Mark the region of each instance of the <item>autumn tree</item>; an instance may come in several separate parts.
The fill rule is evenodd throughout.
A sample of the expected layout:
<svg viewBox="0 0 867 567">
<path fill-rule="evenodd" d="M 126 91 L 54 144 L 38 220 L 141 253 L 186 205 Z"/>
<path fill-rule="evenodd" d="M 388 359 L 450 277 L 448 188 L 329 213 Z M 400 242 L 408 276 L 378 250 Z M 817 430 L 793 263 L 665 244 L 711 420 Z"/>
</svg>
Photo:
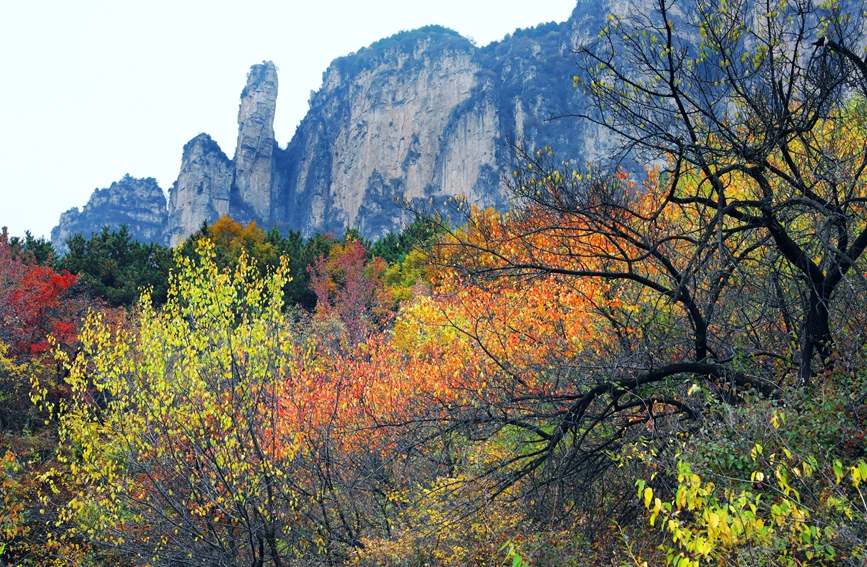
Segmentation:
<svg viewBox="0 0 867 567">
<path fill-rule="evenodd" d="M 180 254 L 190 258 L 197 258 L 196 247 L 201 238 L 209 239 L 215 246 L 216 262 L 221 269 L 234 269 L 242 254 L 254 259 L 257 267 L 263 276 L 267 270 L 278 267 L 282 257 L 288 258 L 291 278 L 285 285 L 285 304 L 291 307 L 298 305 L 312 313 L 316 303 L 316 295 L 310 288 L 310 276 L 308 270 L 321 255 L 327 255 L 331 246 L 336 240 L 331 236 L 317 233 L 305 240 L 298 231 L 288 231 L 284 236 L 276 227 L 265 232 L 252 221 L 245 226 L 230 217 L 222 217 L 212 225 L 205 224 L 196 232 L 189 236 L 180 247 Z"/>
<path fill-rule="evenodd" d="M 817 384 L 816 361 L 827 370 L 858 352 L 865 315 L 860 261 L 867 238 L 864 204 L 865 137 L 861 97 L 860 12 L 847 12 L 844 5 L 721 3 L 699 1 L 689 8 L 660 2 L 651 14 L 632 9 L 621 17 L 612 14 L 599 39 L 578 54 L 585 72 L 576 78 L 596 104 L 581 115 L 613 130 L 624 143 L 622 157 L 648 164 L 645 170 L 580 166 L 559 162 L 548 150 L 522 151 L 513 184 L 518 206 L 506 215 L 477 211 L 458 198 L 451 219 L 465 219 L 465 228 L 450 229 L 432 258 L 443 269 L 433 288 L 444 301 L 438 325 L 451 326 L 492 362 L 469 405 L 455 405 L 443 433 L 481 428 L 485 442 L 512 433 L 513 452 L 484 473 L 501 475 L 502 487 L 523 486 L 539 517 L 553 517 L 557 502 L 569 501 L 582 510 L 582 522 L 606 521 L 619 508 L 629 518 L 636 502 L 625 495 L 630 479 L 614 472 L 620 456 L 646 445 L 650 466 L 672 449 L 673 432 L 690 433 L 723 402 L 742 402 L 745 391 L 774 399 L 788 383 Z"/>
<path fill-rule="evenodd" d="M 56 443 L 56 427 L 51 414 L 36 407 L 30 402 L 31 381 L 38 379 L 43 383 L 46 397 L 56 401 L 65 395 L 60 368 L 54 355 L 55 349 L 73 353 L 77 347 L 78 324 L 90 305 L 71 292 L 77 278 L 65 271 L 57 273 L 50 264 L 51 256 L 50 244 L 27 235 L 24 239 L 10 238 L 4 229 L 0 236 L 0 542 L 0 563 L 46 565 L 54 559 L 52 550 L 45 546 L 47 535 L 57 518 L 50 505 L 46 511 L 40 497 L 50 491 L 47 479 L 56 463 L 51 457 Z M 68 492 L 60 490 L 52 495 L 58 502 L 68 497 Z"/>
<path fill-rule="evenodd" d="M 62 509 L 62 515 L 73 527 L 67 538 L 85 533 L 95 542 L 121 551 L 132 560 L 165 564 L 202 563 L 282 565 L 288 561 L 287 539 L 296 542 L 305 538 L 286 475 L 299 448 L 295 423 L 280 419 L 294 368 L 293 347 L 284 328 L 281 291 L 287 277 L 286 265 L 264 280 L 250 277 L 254 270 L 242 255 L 234 274 L 220 272 L 214 261 L 213 246 L 203 241 L 199 263 L 183 258 L 164 309 L 158 312 L 145 294 L 135 329 L 110 330 L 96 314 L 89 319 L 82 333 L 83 353 L 68 363 L 71 396 L 59 404 L 60 432 L 64 444 L 59 457 L 70 461 L 70 473 L 81 482 L 81 491 Z M 36 400 L 45 402 L 45 389 L 37 388 Z"/>
<path fill-rule="evenodd" d="M 841 331 L 832 321 L 837 303 L 861 277 L 856 267 L 867 245 L 864 184 L 867 161 L 864 110 L 867 65 L 862 52 L 864 21 L 861 3 L 765 2 L 699 0 L 688 7 L 661 0 L 650 10 L 610 16 L 598 40 L 578 50 L 582 72 L 574 80 L 585 89 L 592 104 L 578 115 L 614 132 L 623 142 L 624 153 L 666 163 L 664 174 L 668 194 L 660 209 L 688 206 L 701 215 L 702 230 L 695 235 L 696 262 L 702 256 L 726 259 L 723 249 L 716 253 L 721 232 L 751 233 L 763 249 L 778 291 L 767 299 L 778 303 L 797 342 L 798 381 L 806 385 L 813 377 L 817 355 L 820 368 L 830 361 Z"/>
<path fill-rule="evenodd" d="M 49 266 L 37 263 L 32 255 L 18 253 L 4 229 L 0 236 L 0 339 L 12 348 L 15 356 L 28 358 L 32 355 L 44 353 L 49 349 L 48 336 L 53 335 L 61 344 L 66 344 L 74 338 L 76 330 L 75 312 L 70 303 L 63 302 L 77 278 L 65 271 L 57 273 Z"/>
<path fill-rule="evenodd" d="M 207 227 L 203 232 L 214 245 L 217 264 L 223 268 L 234 269 L 237 265 L 242 255 L 252 258 L 259 264 L 272 267 L 279 262 L 279 256 L 275 244 L 267 241 L 265 232 L 253 220 L 245 226 L 230 217 L 224 216 L 217 220 L 214 224 Z"/>
<path fill-rule="evenodd" d="M 311 289 L 317 295 L 316 316 L 318 320 L 331 322 L 345 328 L 345 340 L 352 345 L 362 342 L 372 330 L 383 324 L 389 313 L 391 302 L 386 292 L 382 281 L 386 267 L 385 261 L 380 258 L 368 259 L 368 253 L 362 242 L 347 235 L 343 242 L 332 245 L 327 258 L 322 256 L 309 268 Z"/>
<path fill-rule="evenodd" d="M 612 16 L 598 43 L 583 51 L 586 76 L 578 77 L 598 105 L 585 114 L 623 137 L 627 156 L 649 164 L 643 172 L 559 163 L 549 151 L 522 151 L 513 187 L 519 206 L 504 215 L 475 210 L 460 198 L 452 205 L 467 225 L 449 230 L 431 258 L 442 270 L 434 282 L 436 308 L 419 316 L 418 326 L 439 340 L 412 343 L 456 377 L 449 383 L 463 394 L 449 402 L 424 439 L 451 439 L 485 453 L 499 446 L 504 452 L 475 469 L 453 460 L 470 482 L 500 479 L 484 493 L 489 498 L 522 499 L 530 522 L 558 520 L 583 528 L 591 539 L 603 537 L 612 518 L 627 527 L 638 515 L 632 480 L 646 478 L 651 518 L 667 505 L 673 563 L 712 556 L 722 564 L 736 556 L 856 563 L 862 559 L 863 524 L 858 518 L 863 422 L 848 404 L 863 403 L 863 282 L 865 138 L 859 52 L 859 12 L 847 15 L 838 5 L 780 4 L 751 11 L 752 5 L 698 2 L 693 11 L 660 3 L 656 13 Z M 717 512 L 738 501 L 759 537 L 703 547 L 720 533 Z M 828 431 L 810 427 L 809 421 L 774 435 L 792 403 L 819 420 L 826 410 L 847 416 Z M 769 422 L 732 425 L 734 408 L 743 405 L 743 416 L 765 415 Z M 759 440 L 773 439 L 776 450 L 763 460 Z M 697 503 L 694 490 L 706 490 L 708 507 Z M 683 470 L 701 468 L 703 485 Z M 727 426 L 733 439 L 714 442 Z"/>
<path fill-rule="evenodd" d="M 133 328 L 110 328 L 98 314 L 89 318 L 81 334 L 82 353 L 67 362 L 70 397 L 54 406 L 40 382 L 33 397 L 59 415 L 62 444 L 57 455 L 71 470 L 56 474 L 79 486 L 71 501 L 58 507 L 58 524 L 67 528 L 55 541 L 82 538 L 133 563 L 167 564 L 286 565 L 296 562 L 340 562 L 362 547 L 364 538 L 387 533 L 401 505 L 391 495 L 418 480 L 407 466 L 401 432 L 380 424 L 405 419 L 419 392 L 430 390 L 428 364 L 411 373 L 401 371 L 409 362 L 408 354 L 392 347 L 387 334 L 364 328 L 364 340 L 333 351 L 310 336 L 296 343 L 292 322 L 282 305 L 288 260 L 262 280 L 243 254 L 232 274 L 218 267 L 212 243 L 201 240 L 198 259 L 181 257 L 179 270 L 173 275 L 167 304 L 158 311 L 144 295 Z M 333 255 L 341 288 L 330 295 L 358 301 L 360 322 L 370 315 L 364 248 L 350 240 Z"/>
</svg>

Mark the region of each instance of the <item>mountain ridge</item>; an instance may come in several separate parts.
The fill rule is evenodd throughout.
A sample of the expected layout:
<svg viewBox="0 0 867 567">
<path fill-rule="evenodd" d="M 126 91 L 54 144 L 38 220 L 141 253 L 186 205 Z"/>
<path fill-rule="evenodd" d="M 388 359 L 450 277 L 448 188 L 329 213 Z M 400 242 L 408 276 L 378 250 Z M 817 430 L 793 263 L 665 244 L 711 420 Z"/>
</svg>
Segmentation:
<svg viewBox="0 0 867 567">
<path fill-rule="evenodd" d="M 322 86 L 311 94 L 308 111 L 284 149 L 274 139 L 273 120 L 277 102 L 277 69 L 270 61 L 252 66 L 241 94 L 238 117 L 238 142 L 232 159 L 204 132 L 185 144 L 178 178 L 170 189 L 162 237 L 155 237 L 152 229 L 144 237 L 175 246 L 202 225 L 227 214 L 245 222 L 253 220 L 265 228 L 300 231 L 305 237 L 317 232 L 340 232 L 352 226 L 367 237 L 378 238 L 408 222 L 410 216 L 396 205 L 394 200 L 439 201 L 461 194 L 480 206 L 504 207 L 508 201 L 504 179 L 514 165 L 508 144 L 518 142 L 529 148 L 552 146 L 558 155 L 583 161 L 603 152 L 606 136 L 577 120 L 547 120 L 581 104 L 582 95 L 573 85 L 574 63 L 567 57 L 576 40 L 607 11 L 582 0 L 568 19 L 519 30 L 481 48 L 448 27 L 432 26 L 400 32 L 335 60 L 324 70 Z M 96 231 L 119 220 L 118 213 L 90 203 L 76 216 L 67 211 L 52 234 L 53 243 L 76 232 Z"/>
</svg>

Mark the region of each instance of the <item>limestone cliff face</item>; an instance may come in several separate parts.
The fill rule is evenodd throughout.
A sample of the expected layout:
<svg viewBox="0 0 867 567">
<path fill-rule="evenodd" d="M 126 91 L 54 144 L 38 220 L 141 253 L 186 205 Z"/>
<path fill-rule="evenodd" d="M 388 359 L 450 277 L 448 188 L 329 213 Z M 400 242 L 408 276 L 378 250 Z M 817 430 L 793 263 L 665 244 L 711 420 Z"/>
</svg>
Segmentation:
<svg viewBox="0 0 867 567">
<path fill-rule="evenodd" d="M 324 73 L 322 87 L 310 97 L 310 109 L 285 149 L 277 147 L 273 127 L 278 86 L 276 67 L 270 61 L 251 67 L 240 101 L 237 145 L 231 161 L 205 133 L 185 145 L 180 174 L 171 191 L 165 241 L 175 245 L 202 226 L 226 214 L 242 221 L 256 220 L 262 227 L 299 230 L 307 237 L 318 231 L 340 235 L 348 227 L 358 228 L 365 237 L 377 238 L 409 221 L 394 199 L 441 203 L 450 196 L 461 195 L 482 206 L 504 206 L 509 198 L 505 182 L 514 167 L 513 144 L 529 148 L 552 146 L 558 158 L 582 163 L 609 154 L 614 143 L 609 134 L 575 119 L 548 120 L 552 117 L 579 110 L 585 103 L 579 90 L 573 88 L 574 62 L 569 57 L 572 47 L 596 36 L 607 10 L 624 10 L 625 0 L 579 0 L 570 20 L 517 31 L 481 49 L 452 30 L 435 26 L 398 34 L 334 61 Z M 77 213 L 67 212 L 58 228 L 74 225 Z"/>
<path fill-rule="evenodd" d="M 273 126 L 276 107 L 277 83 L 276 68 L 271 61 L 253 66 L 248 74 L 247 83 L 241 95 L 238 117 L 238 135 L 234 158 L 230 160 L 217 144 L 206 134 L 200 134 L 185 145 L 179 175 L 170 192 L 167 238 L 170 245 L 175 246 L 201 227 L 203 222 L 212 223 L 222 216 L 230 215 L 241 221 L 255 220 L 262 226 L 272 226 L 272 194 L 281 187 L 274 180 L 274 155 L 276 148 Z"/>
<path fill-rule="evenodd" d="M 133 238 L 143 242 L 164 242 L 164 233 L 166 226 L 167 216 L 165 195 L 154 178 L 139 179 L 126 175 L 119 181 L 104 189 L 96 189 L 83 209 L 74 208 L 62 213 L 58 226 L 51 231 L 51 241 L 58 253 L 63 255 L 67 250 L 66 239 L 78 233 L 88 236 L 99 231 L 105 226 L 116 229 L 123 225 L 127 225 Z"/>
<path fill-rule="evenodd" d="M 334 62 L 325 73 L 322 88 L 310 98 L 310 110 L 286 150 L 278 152 L 276 159 L 280 188 L 274 201 L 273 220 L 276 225 L 297 229 L 308 235 L 317 230 L 340 233 L 347 227 L 359 228 L 364 235 L 374 239 L 400 227 L 406 216 L 394 203 L 394 198 L 441 202 L 449 196 L 462 195 L 481 206 L 499 206 L 508 200 L 503 178 L 513 166 L 510 144 L 516 142 L 532 147 L 551 145 L 566 157 L 582 159 L 585 132 L 573 121 L 547 122 L 548 118 L 574 107 L 579 95 L 572 86 L 573 65 L 567 57 L 571 30 L 565 22 L 524 30 L 482 49 L 454 32 L 435 26 L 396 35 Z"/>
<path fill-rule="evenodd" d="M 271 210 L 272 192 L 275 188 L 272 182 L 274 152 L 276 148 L 273 126 L 278 88 L 277 72 L 273 63 L 269 61 L 252 67 L 247 77 L 247 83 L 242 93 L 238 117 L 239 128 L 234 160 L 233 207 L 239 213 L 246 208 L 247 215 L 238 214 L 237 217 L 250 217 L 264 224 L 271 224 Z"/>
<path fill-rule="evenodd" d="M 402 226 L 409 216 L 395 204 L 395 198 L 440 203 L 450 196 L 463 195 L 480 206 L 503 206 L 508 199 L 503 179 L 513 166 L 509 143 L 517 142 L 530 147 L 552 145 L 565 157 L 578 157 L 587 152 L 586 134 L 574 122 L 547 122 L 548 118 L 572 108 L 578 98 L 571 81 L 573 66 L 566 56 L 574 31 L 568 23 L 546 25 L 522 31 L 481 49 L 451 30 L 435 26 L 395 35 L 333 62 L 324 74 L 322 88 L 311 96 L 309 111 L 286 148 L 279 149 L 274 139 L 273 125 L 278 85 L 275 66 L 268 61 L 252 67 L 240 99 L 238 140 L 233 161 L 227 160 L 219 149 L 209 151 L 209 139 L 198 137 L 188 144 L 170 203 L 169 235 L 172 245 L 223 213 L 243 221 L 256 220 L 262 227 L 300 230 L 306 237 L 318 231 L 340 234 L 348 227 L 358 228 L 366 237 L 377 238 Z"/>
<path fill-rule="evenodd" d="M 169 244 L 173 246 L 182 242 L 188 235 L 196 230 L 205 222 L 211 224 L 222 216 L 229 214 L 230 195 L 234 173 L 232 161 L 223 153 L 218 144 L 206 134 L 200 134 L 185 145 L 179 176 L 170 191 L 167 237 Z"/>
<path fill-rule="evenodd" d="M 462 106 L 471 103 L 481 69 L 473 44 L 454 33 L 434 29 L 409 33 L 385 46 L 374 46 L 355 55 L 335 61 L 325 73 L 323 88 L 311 98 L 311 109 L 287 149 L 277 157 L 285 190 L 275 217 L 283 225 L 301 230 L 305 235 L 317 230 L 341 232 L 347 227 L 357 227 L 367 236 L 377 237 L 400 225 L 402 213 L 394 204 L 393 197 L 425 198 L 464 194 L 478 201 L 490 197 L 474 189 L 480 173 L 496 165 L 494 141 L 498 133 L 496 108 L 481 101 L 468 117 L 461 113 Z"/>
</svg>

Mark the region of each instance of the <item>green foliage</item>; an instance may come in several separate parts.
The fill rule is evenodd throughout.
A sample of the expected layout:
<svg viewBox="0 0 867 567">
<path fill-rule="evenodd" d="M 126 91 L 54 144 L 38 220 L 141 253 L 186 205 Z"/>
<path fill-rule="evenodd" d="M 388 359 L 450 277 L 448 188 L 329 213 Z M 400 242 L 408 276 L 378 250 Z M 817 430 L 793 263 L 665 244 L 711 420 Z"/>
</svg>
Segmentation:
<svg viewBox="0 0 867 567">
<path fill-rule="evenodd" d="M 643 480 L 637 482 L 639 498 L 650 513 L 648 521 L 666 531 L 669 541 L 665 548 L 668 563 L 680 567 L 692 567 L 700 565 L 862 565 L 867 557 L 867 508 L 863 486 L 867 478 L 864 437 L 865 423 L 852 402 L 864 396 L 863 381 L 839 374 L 809 392 L 793 389 L 777 400 L 748 397 L 742 406 L 722 406 L 694 436 L 685 439 L 675 460 L 676 488 L 670 500 L 663 488 L 654 489 Z"/>
<path fill-rule="evenodd" d="M 13 256 L 20 256 L 25 262 L 44 265 L 54 259 L 55 251 L 51 242 L 43 237 L 35 238 L 29 231 L 25 231 L 25 237 L 10 237 L 9 242 L 12 249 Z"/>
<path fill-rule="evenodd" d="M 332 247 L 337 242 L 334 238 L 327 234 L 316 233 L 302 244 L 298 244 L 297 232 L 295 235 L 291 234 L 280 244 L 280 249 L 289 254 L 290 262 L 290 269 L 293 276 L 293 280 L 287 289 L 287 303 L 291 301 L 308 311 L 312 311 L 316 304 L 316 295 L 310 287 L 310 271 L 317 259 L 328 255 Z M 297 254 L 292 256 L 293 249 L 297 249 Z"/>
<path fill-rule="evenodd" d="M 126 226 L 122 226 L 118 231 L 112 231 L 105 226 L 99 234 L 92 234 L 89 240 L 78 234 L 66 240 L 70 251 L 60 260 L 60 267 L 76 275 L 81 289 L 94 296 L 103 299 L 111 306 L 130 306 L 137 301 L 142 291 L 149 288 L 153 303 L 160 305 L 166 301 L 169 272 L 173 263 L 172 250 L 156 243 L 144 244 L 134 240 Z"/>
<path fill-rule="evenodd" d="M 511 542 L 507 542 L 499 551 L 505 551 L 505 560 L 513 567 L 530 567 L 530 564 L 526 562 L 515 544 Z"/>
<path fill-rule="evenodd" d="M 442 234 L 442 229 L 429 219 L 420 216 L 398 233 L 390 232 L 384 237 L 369 247 L 372 255 L 383 259 L 390 264 L 398 264 L 403 262 L 412 250 L 422 250 L 429 249 L 433 244 L 438 236 Z"/>
</svg>

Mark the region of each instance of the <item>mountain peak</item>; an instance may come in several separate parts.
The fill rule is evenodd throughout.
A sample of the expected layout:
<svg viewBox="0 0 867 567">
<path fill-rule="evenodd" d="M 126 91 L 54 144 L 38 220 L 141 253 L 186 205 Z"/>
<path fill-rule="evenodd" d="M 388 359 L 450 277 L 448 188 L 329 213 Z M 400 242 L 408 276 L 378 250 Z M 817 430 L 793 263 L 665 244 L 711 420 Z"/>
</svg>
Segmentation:
<svg viewBox="0 0 867 567">
<path fill-rule="evenodd" d="M 263 228 L 296 229 L 307 237 L 317 231 L 341 234 L 348 228 L 358 228 L 365 237 L 377 238 L 406 224 L 409 215 L 394 203 L 406 199 L 438 203 L 460 194 L 479 206 L 503 206 L 507 202 L 505 177 L 513 168 L 510 144 L 519 142 L 526 148 L 550 146 L 563 158 L 590 159 L 607 143 L 605 137 L 574 120 L 549 121 L 550 117 L 581 106 L 582 94 L 572 86 L 573 62 L 563 55 L 576 36 L 577 21 L 525 29 L 481 49 L 448 27 L 432 26 L 401 32 L 333 61 L 323 76 L 322 87 L 310 97 L 310 108 L 285 150 L 277 147 L 273 127 L 278 91 L 277 68 L 268 60 L 250 67 L 239 101 L 237 146 L 231 160 L 207 134 L 200 134 L 185 145 L 179 175 L 170 192 L 165 240 L 175 245 L 202 226 L 227 214 L 243 222 L 254 220 Z M 65 213 L 57 234 L 70 234 L 82 214 Z"/>
</svg>

